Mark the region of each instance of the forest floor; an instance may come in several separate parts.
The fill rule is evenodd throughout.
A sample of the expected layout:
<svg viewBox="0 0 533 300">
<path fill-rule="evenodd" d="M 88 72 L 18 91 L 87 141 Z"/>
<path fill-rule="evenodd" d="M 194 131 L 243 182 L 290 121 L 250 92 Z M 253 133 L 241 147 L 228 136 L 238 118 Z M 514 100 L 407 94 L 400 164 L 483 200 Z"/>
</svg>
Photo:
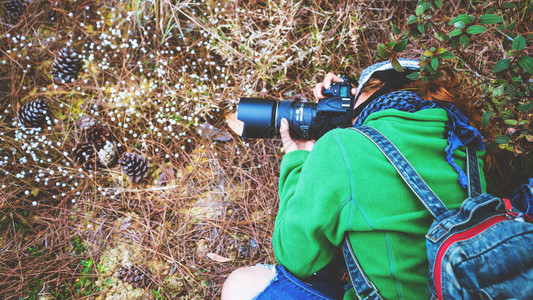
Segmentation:
<svg viewBox="0 0 533 300">
<path fill-rule="evenodd" d="M 18 15 L 3 7 L 0 16 L 0 299 L 171 299 L 219 299 L 221 285 L 232 270 L 240 266 L 275 262 L 271 247 L 271 236 L 278 204 L 277 185 L 282 148 L 280 140 L 243 140 L 230 131 L 225 117 L 235 111 L 240 97 L 260 97 L 280 100 L 313 99 L 311 90 L 329 72 L 348 74 L 354 76 L 377 59 L 376 46 L 392 40 L 391 23 L 400 27 L 415 10 L 417 1 L 294 1 L 128 0 L 32 0 Z M 72 47 L 81 61 L 81 69 L 72 83 L 54 80 L 54 63 L 64 47 Z M 88 138 L 94 124 L 101 124 L 112 149 L 109 163 L 103 163 L 100 154 L 91 156 L 77 150 Z M 48 118 L 40 130 L 20 125 L 20 111 L 24 105 L 38 99 L 45 100 L 49 108 Z M 487 36 L 476 42 L 485 46 L 466 52 L 475 64 L 490 69 L 501 56 L 501 49 Z M 459 13 L 477 9 L 468 1 L 445 1 L 442 17 L 433 21 L 449 31 L 449 19 Z M 149 166 L 147 175 L 141 168 L 131 171 L 143 178 L 137 182 L 123 172 L 117 158 L 127 152 L 144 157 L 133 164 Z M 419 58 L 423 50 L 407 45 L 408 58 Z M 99 163 L 79 165 L 87 157 Z M 466 67 L 463 74 L 474 75 Z"/>
</svg>

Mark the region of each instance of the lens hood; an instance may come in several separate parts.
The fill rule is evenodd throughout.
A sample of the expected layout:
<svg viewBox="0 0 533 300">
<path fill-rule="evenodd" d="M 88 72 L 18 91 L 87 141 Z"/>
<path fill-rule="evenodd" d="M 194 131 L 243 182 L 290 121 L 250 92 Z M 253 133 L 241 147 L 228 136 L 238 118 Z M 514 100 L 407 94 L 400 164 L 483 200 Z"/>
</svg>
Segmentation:
<svg viewBox="0 0 533 300">
<path fill-rule="evenodd" d="M 242 134 L 242 137 L 247 138 L 263 138 L 270 139 L 276 137 L 275 119 L 276 105 L 276 101 L 270 99 L 256 98 L 241 98 L 238 105 L 237 115 L 237 119 L 243 122 L 244 126 Z"/>
</svg>

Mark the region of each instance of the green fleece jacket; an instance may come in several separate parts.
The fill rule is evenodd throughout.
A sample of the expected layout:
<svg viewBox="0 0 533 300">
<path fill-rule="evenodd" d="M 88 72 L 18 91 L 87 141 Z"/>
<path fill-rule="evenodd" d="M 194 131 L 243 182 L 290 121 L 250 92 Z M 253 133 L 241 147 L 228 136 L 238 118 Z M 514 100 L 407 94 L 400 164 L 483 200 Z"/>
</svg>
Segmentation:
<svg viewBox="0 0 533 300">
<path fill-rule="evenodd" d="M 385 299 L 427 299 L 428 267 L 425 243 L 425 236 L 432 221 L 431 215 L 414 195 L 387 159 L 369 139 L 352 129 L 336 129 L 329 132 L 317 141 L 311 152 L 300 150 L 287 153 L 282 160 L 280 169 L 279 192 L 280 202 L 273 235 L 273 248 L 277 262 L 300 278 L 305 278 L 327 265 L 342 242 L 344 235 L 348 234 L 356 255 L 365 272 Z M 380 131 L 394 143 L 449 209 L 458 208 L 467 196 L 467 191 L 460 186 L 457 173 L 444 159 L 446 143 L 445 128 L 448 118 L 444 109 L 429 109 L 411 113 L 388 109 L 373 114 L 363 123 Z M 465 151 L 457 149 L 453 154 L 458 165 L 465 171 Z M 348 300 L 354 296 L 353 291 L 344 297 Z M 482 186 L 485 191 L 484 177 L 481 169 Z"/>
</svg>

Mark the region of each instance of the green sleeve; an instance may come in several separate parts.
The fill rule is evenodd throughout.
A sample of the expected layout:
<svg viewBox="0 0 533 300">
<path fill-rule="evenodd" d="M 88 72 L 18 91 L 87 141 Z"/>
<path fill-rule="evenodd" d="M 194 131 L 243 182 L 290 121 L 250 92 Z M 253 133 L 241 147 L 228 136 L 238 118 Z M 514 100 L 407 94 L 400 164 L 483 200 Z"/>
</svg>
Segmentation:
<svg viewBox="0 0 533 300">
<path fill-rule="evenodd" d="M 334 135 L 328 133 L 317 142 L 311 152 L 303 151 L 294 151 L 286 154 L 281 163 L 279 187 L 280 204 L 274 228 L 273 247 L 277 262 L 297 276 L 305 278 L 325 266 L 333 256 L 337 246 L 342 243 L 344 229 L 338 227 L 338 221 L 344 206 L 350 200 L 350 189 L 345 183 L 350 182 L 342 154 Z"/>
</svg>

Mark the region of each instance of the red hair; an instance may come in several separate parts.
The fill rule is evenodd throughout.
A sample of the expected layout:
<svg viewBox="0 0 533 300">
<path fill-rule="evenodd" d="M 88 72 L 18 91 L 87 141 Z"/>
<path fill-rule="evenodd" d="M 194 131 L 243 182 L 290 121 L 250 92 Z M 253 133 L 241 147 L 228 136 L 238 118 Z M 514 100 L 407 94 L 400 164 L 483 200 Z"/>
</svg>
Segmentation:
<svg viewBox="0 0 533 300">
<path fill-rule="evenodd" d="M 449 68 L 443 70 L 445 74 L 441 78 L 424 83 L 420 80 L 411 82 L 402 87 L 400 90 L 411 90 L 419 95 L 423 100 L 438 100 L 451 103 L 465 115 L 471 122 L 474 127 L 479 130 L 485 139 L 491 139 L 493 134 L 491 129 L 481 125 L 482 114 L 480 105 L 473 102 L 477 97 L 476 90 L 470 89 L 468 94 L 466 90 L 460 83 L 455 72 Z M 378 79 L 370 79 L 362 89 L 362 93 L 372 93 L 384 84 L 383 80 Z M 489 155 L 485 155 L 485 162 L 489 168 L 492 164 L 492 157 Z"/>
<path fill-rule="evenodd" d="M 481 132 L 485 138 L 489 138 L 491 134 L 490 130 L 481 127 L 481 107 L 473 102 L 476 97 L 476 93 L 467 94 L 463 86 L 461 86 L 454 72 L 450 69 L 444 69 L 445 77 L 425 83 L 420 80 L 411 82 L 403 86 L 400 90 L 411 90 L 419 95 L 423 100 L 438 100 L 451 103 L 456 107 L 468 118 L 469 118 L 473 126 Z M 383 81 L 379 79 L 371 79 L 362 89 L 361 93 L 371 93 L 383 85 Z"/>
</svg>

